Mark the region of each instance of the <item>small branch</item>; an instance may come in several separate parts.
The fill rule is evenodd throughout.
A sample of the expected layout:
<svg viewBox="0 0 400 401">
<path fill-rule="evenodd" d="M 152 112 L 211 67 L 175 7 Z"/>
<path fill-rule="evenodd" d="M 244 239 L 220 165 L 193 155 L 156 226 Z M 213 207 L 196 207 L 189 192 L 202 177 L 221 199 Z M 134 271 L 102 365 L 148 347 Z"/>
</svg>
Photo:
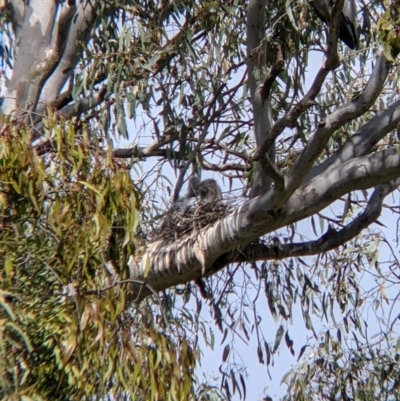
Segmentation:
<svg viewBox="0 0 400 401">
<path fill-rule="evenodd" d="M 285 184 L 284 176 L 281 173 L 277 167 L 270 159 L 267 152 L 263 154 L 260 154 L 259 159 L 259 161 L 264 171 L 273 181 L 275 185 L 275 189 L 280 192 L 284 190 Z"/>
<path fill-rule="evenodd" d="M 327 53 L 326 51 L 327 58 L 324 65 L 327 70 L 331 71 L 337 68 L 340 64 L 338 53 L 338 41 L 340 22 L 339 23 L 340 15 L 342 12 L 345 0 L 337 0 L 333 2 L 332 10 L 330 16 L 330 20 L 328 20 L 328 40 Z"/>
<path fill-rule="evenodd" d="M 125 149 L 115 149 L 113 152 L 114 157 L 119 158 L 129 158 L 136 157 L 140 159 L 151 157 L 162 157 L 167 158 L 168 156 L 177 159 L 178 159 L 182 156 L 179 153 L 168 149 L 153 149 L 151 150 L 147 148 L 141 148 L 137 145 L 133 146 L 133 147 Z"/>
<path fill-rule="evenodd" d="M 309 108 L 316 104 L 315 99 L 320 91 L 325 79 L 330 72 L 323 67 L 318 72 L 311 87 L 307 93 L 286 115 L 281 118 L 274 124 L 261 146 L 257 150 L 253 158 L 255 160 L 259 160 L 260 155 L 266 153 L 271 147 L 275 141 L 287 127 L 294 127 L 296 122 L 300 115 L 304 113 Z"/>
<path fill-rule="evenodd" d="M 228 164 L 225 163 L 217 164 L 210 163 L 201 158 L 200 165 L 206 170 L 216 171 L 221 172 L 232 170 L 245 172 L 250 170 L 252 166 L 248 165 L 243 165 L 234 163 Z"/>
<path fill-rule="evenodd" d="M 198 142 L 195 147 L 191 153 L 188 157 L 187 161 L 183 167 L 180 171 L 178 177 L 175 187 L 172 200 L 175 201 L 179 198 L 179 193 L 182 186 L 185 174 L 191 163 L 195 160 L 196 156 L 200 149 L 207 135 L 209 127 L 214 116 L 210 116 L 212 108 L 218 99 L 220 95 L 226 84 L 223 84 L 215 91 L 213 96 L 208 105 L 206 113 L 204 117 L 204 124 L 203 128 L 202 133 L 199 138 Z"/>
<path fill-rule="evenodd" d="M 225 151 L 226 153 L 231 154 L 243 160 L 247 163 L 249 160 L 249 156 L 241 152 L 233 150 L 228 146 L 214 139 L 209 139 L 211 140 L 206 140 L 203 142 L 208 143 L 214 144 L 218 147 Z"/>
<path fill-rule="evenodd" d="M 66 90 L 56 97 L 49 105 L 55 109 L 57 110 L 66 106 L 73 100 L 71 95 L 71 91 L 70 90 Z"/>
<path fill-rule="evenodd" d="M 135 157 L 139 159 L 143 159 L 149 157 L 162 157 L 166 158 L 169 157 L 178 158 L 182 156 L 177 152 L 166 149 L 157 149 L 141 148 L 137 145 L 133 146 L 133 147 L 125 149 L 115 149 L 113 152 L 113 156 L 116 158 L 130 158 Z M 46 141 L 34 146 L 35 150 L 39 156 L 48 153 L 55 151 L 55 149 L 51 141 Z"/>
<path fill-rule="evenodd" d="M 100 90 L 95 92 L 92 96 L 83 98 L 69 104 L 58 111 L 62 115 L 66 118 L 71 118 L 69 117 L 75 116 L 79 114 L 84 113 L 100 104 L 109 96 L 106 86 L 103 86 Z"/>
<path fill-rule="evenodd" d="M 91 290 L 85 291 L 85 294 L 92 295 L 98 295 L 105 292 L 110 290 L 122 284 L 131 283 L 133 283 L 142 286 L 146 286 L 146 285 L 145 281 L 141 280 L 129 279 L 126 280 L 118 281 L 106 287 L 95 290 Z"/>
<path fill-rule="evenodd" d="M 273 84 L 278 76 L 282 70 L 284 62 L 283 57 L 282 49 L 280 43 L 275 43 L 276 53 L 276 60 L 263 84 L 261 90 L 261 94 L 262 102 L 265 102 L 269 97 L 271 90 Z"/>
</svg>

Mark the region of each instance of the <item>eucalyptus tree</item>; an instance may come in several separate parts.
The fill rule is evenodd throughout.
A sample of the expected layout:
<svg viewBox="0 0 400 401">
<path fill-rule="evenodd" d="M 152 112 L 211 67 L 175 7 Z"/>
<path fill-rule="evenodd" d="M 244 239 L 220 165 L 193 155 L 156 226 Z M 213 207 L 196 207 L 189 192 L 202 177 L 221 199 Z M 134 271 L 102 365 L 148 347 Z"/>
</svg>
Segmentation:
<svg viewBox="0 0 400 401">
<path fill-rule="evenodd" d="M 286 399 L 395 399 L 399 386 L 398 341 L 394 312 L 399 279 L 396 253 L 379 219 L 384 207 L 397 216 L 399 210 L 388 201 L 400 185 L 400 160 L 397 131 L 400 120 L 398 90 L 399 18 L 397 4 L 361 0 L 357 4 L 357 49 L 350 50 L 338 40 L 344 0 L 333 2 L 323 25 L 308 2 L 275 0 L 184 1 L 101 1 L 3 0 L 0 45 L 5 79 L 1 112 L 0 176 L 1 276 L 0 392 L 3 399 L 133 399 L 137 400 L 216 399 L 247 396 L 245 369 L 236 363 L 237 337 L 258 343 L 255 358 L 269 370 L 284 339 L 287 348 L 298 357 L 298 366 L 282 378 L 288 387 Z M 214 338 L 200 311 L 206 303 L 225 342 L 221 365 L 221 389 L 198 381 L 195 369 L 201 353 L 200 334 L 211 347 Z M 196 175 L 211 174 L 224 188 L 223 200 L 213 197 L 213 203 L 192 202 L 202 185 L 183 191 L 187 182 L 198 182 Z M 311 339 L 300 345 L 290 333 L 294 308 L 299 308 Z M 272 335 L 260 324 L 267 314 L 259 304 L 265 296 L 269 311 L 277 323 Z M 374 317 L 380 330 L 373 339 L 368 329 Z M 302 220 L 309 221 L 313 233 L 304 233 Z M 332 204 L 336 213 L 327 213 Z M 383 248 L 385 260 L 378 256 Z"/>
</svg>

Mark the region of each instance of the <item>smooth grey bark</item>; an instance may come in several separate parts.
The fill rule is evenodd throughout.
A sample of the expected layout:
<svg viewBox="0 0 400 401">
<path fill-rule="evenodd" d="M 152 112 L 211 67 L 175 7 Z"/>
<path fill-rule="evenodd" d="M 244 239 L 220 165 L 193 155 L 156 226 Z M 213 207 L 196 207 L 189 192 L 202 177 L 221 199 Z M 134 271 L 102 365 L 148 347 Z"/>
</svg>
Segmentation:
<svg viewBox="0 0 400 401">
<path fill-rule="evenodd" d="M 64 5 L 65 19 L 63 26 L 60 30 L 64 40 L 61 41 L 62 45 L 62 56 L 57 66 L 47 81 L 40 96 L 40 102 L 47 104 L 54 100 L 60 93 L 65 84 L 72 74 L 75 67 L 80 59 L 82 52 L 82 44 L 86 44 L 90 38 L 89 34 L 96 15 L 95 9 L 100 6 L 98 1 L 86 1 L 73 6 Z M 67 18 L 72 13 L 73 18 Z"/>
<path fill-rule="evenodd" d="M 32 113 L 41 113 L 45 107 L 56 99 L 65 84 L 73 72 L 82 54 L 82 44 L 87 43 L 90 38 L 89 34 L 96 15 L 95 9 L 100 6 L 98 1 L 90 1 L 76 2 L 72 0 L 68 0 L 61 6 L 55 0 L 32 0 L 27 3 L 15 0 L 10 3 L 10 12 L 12 16 L 15 36 L 15 56 L 14 71 L 8 84 L 4 102 L 2 106 L 2 112 L 8 119 L 12 119 L 12 115 L 18 116 L 31 115 L 29 123 L 33 121 Z M 91 102 L 91 107 L 95 107 L 99 103 Z M 72 110 L 80 109 L 76 107 Z"/>
<path fill-rule="evenodd" d="M 353 159 L 335 168 L 331 168 L 298 188 L 276 214 L 268 208 L 269 200 L 267 195 L 254 198 L 238 208 L 225 218 L 212 226 L 174 243 L 166 246 L 161 241 L 151 244 L 145 256 L 137 264 L 131 259 L 131 278 L 147 284 L 143 286 L 137 284 L 133 285 L 133 297 L 139 299 L 150 293 L 149 287 L 154 291 L 159 291 L 178 284 L 197 279 L 204 275 L 212 274 L 238 258 L 235 251 L 266 234 L 315 214 L 350 191 L 368 189 L 398 179 L 400 175 L 400 155 L 397 149 L 393 148 Z M 398 181 L 388 187 L 393 190 Z M 219 262 L 222 257 L 224 264 Z M 145 272 L 146 264 L 148 268 Z"/>
<path fill-rule="evenodd" d="M 52 46 L 52 36 L 55 19 L 57 11 L 57 3 L 53 0 L 32 0 L 25 5 L 23 27 L 16 33 L 20 34 L 18 39 L 19 44 L 14 67 L 14 70 L 6 91 L 5 100 L 2 107 L 4 115 L 9 116 L 13 112 L 23 113 L 34 110 L 42 87 L 45 81 L 57 63 L 59 56 L 56 48 Z M 22 15 L 19 2 L 17 9 Z"/>
<path fill-rule="evenodd" d="M 262 144 L 270 130 L 272 125 L 271 104 L 270 98 L 263 99 L 261 87 L 266 77 L 265 71 L 266 67 L 265 21 L 265 12 L 266 0 L 250 0 L 247 9 L 247 49 L 248 59 L 247 66 L 248 84 L 253 111 L 254 119 L 254 134 L 257 147 Z M 257 196 L 266 192 L 270 188 L 271 180 L 267 175 L 259 162 L 257 161 L 253 184 L 251 192 L 251 197 Z M 272 147 L 269 153 L 268 157 L 273 160 L 274 158 L 274 148 Z"/>
<path fill-rule="evenodd" d="M 397 127 L 400 122 L 400 101 L 396 101 L 389 105 L 387 109 L 374 116 L 342 145 L 340 149 L 326 160 L 311 170 L 304 180 L 306 182 L 324 171 L 329 167 L 339 166 L 340 164 L 353 158 L 367 154 L 377 142 L 378 142 L 387 134 L 397 128 Z"/>
<path fill-rule="evenodd" d="M 398 188 L 400 184 L 400 178 L 387 183 L 377 186 L 371 196 L 365 209 L 355 218 L 341 229 L 336 230 L 329 227 L 326 233 L 316 240 L 299 243 L 295 243 L 283 244 L 274 242 L 273 244 L 260 244 L 250 245 L 237 255 L 234 262 L 254 262 L 262 260 L 281 259 L 288 257 L 311 256 L 332 250 L 349 241 L 361 233 L 361 231 L 377 220 L 381 214 L 383 202 L 386 196 Z"/>
</svg>

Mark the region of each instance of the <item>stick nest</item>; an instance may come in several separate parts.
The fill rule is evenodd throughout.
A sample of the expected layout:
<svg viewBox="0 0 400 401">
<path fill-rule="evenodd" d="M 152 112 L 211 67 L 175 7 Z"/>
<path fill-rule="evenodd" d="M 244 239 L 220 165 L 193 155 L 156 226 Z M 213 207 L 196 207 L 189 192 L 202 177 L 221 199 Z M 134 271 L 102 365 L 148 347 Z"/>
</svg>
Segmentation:
<svg viewBox="0 0 400 401">
<path fill-rule="evenodd" d="M 222 219 L 229 214 L 231 207 L 227 204 L 220 201 L 212 201 L 214 202 L 200 203 L 186 206 L 183 210 L 171 210 L 166 213 L 159 227 L 153 230 L 149 235 L 150 242 L 153 242 L 161 240 L 168 244 L 181 239 L 185 236 L 187 236 L 206 227 L 210 226 Z"/>
</svg>

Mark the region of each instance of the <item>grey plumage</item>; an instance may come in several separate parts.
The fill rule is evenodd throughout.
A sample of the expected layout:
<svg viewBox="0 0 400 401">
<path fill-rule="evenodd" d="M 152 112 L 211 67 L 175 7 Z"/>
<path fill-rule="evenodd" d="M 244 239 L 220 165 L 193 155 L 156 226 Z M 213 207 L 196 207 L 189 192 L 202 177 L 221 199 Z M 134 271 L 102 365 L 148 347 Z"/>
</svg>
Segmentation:
<svg viewBox="0 0 400 401">
<path fill-rule="evenodd" d="M 183 213 L 187 208 L 189 205 L 189 199 L 185 197 L 183 197 L 178 199 L 174 202 L 173 203 L 169 209 L 169 212 Z"/>
<path fill-rule="evenodd" d="M 221 190 L 219 186 L 214 179 L 207 179 L 202 181 L 196 176 L 192 176 L 189 180 L 188 190 L 185 196 L 188 199 L 192 198 L 196 198 L 202 203 L 206 203 L 211 201 L 218 200 L 222 198 Z"/>
<path fill-rule="evenodd" d="M 340 14 L 339 21 L 340 24 L 339 29 L 339 37 L 349 48 L 354 49 L 358 47 L 357 17 L 357 9 L 355 0 L 345 0 L 341 15 Z M 332 9 L 332 0 L 312 0 L 311 3 L 317 14 L 325 24 L 328 20 L 329 21 Z"/>
<path fill-rule="evenodd" d="M 208 202 L 220 200 L 222 196 L 220 187 L 219 186 L 214 179 L 207 179 L 203 181 L 202 181 L 199 186 L 198 196 L 201 202 L 206 203 Z"/>
<path fill-rule="evenodd" d="M 189 178 L 188 187 L 185 197 L 185 198 L 189 199 L 195 197 L 197 197 L 199 194 L 199 190 L 201 182 L 199 177 L 194 175 Z"/>
<path fill-rule="evenodd" d="M 191 176 L 189 180 L 188 187 L 186 194 L 173 203 L 169 210 L 171 212 L 176 212 L 181 213 L 185 211 L 189 205 L 190 198 L 196 198 L 198 202 L 203 203 L 220 200 L 222 197 L 221 189 L 214 179 L 208 179 L 201 181 L 199 177 L 195 176 Z"/>
</svg>

